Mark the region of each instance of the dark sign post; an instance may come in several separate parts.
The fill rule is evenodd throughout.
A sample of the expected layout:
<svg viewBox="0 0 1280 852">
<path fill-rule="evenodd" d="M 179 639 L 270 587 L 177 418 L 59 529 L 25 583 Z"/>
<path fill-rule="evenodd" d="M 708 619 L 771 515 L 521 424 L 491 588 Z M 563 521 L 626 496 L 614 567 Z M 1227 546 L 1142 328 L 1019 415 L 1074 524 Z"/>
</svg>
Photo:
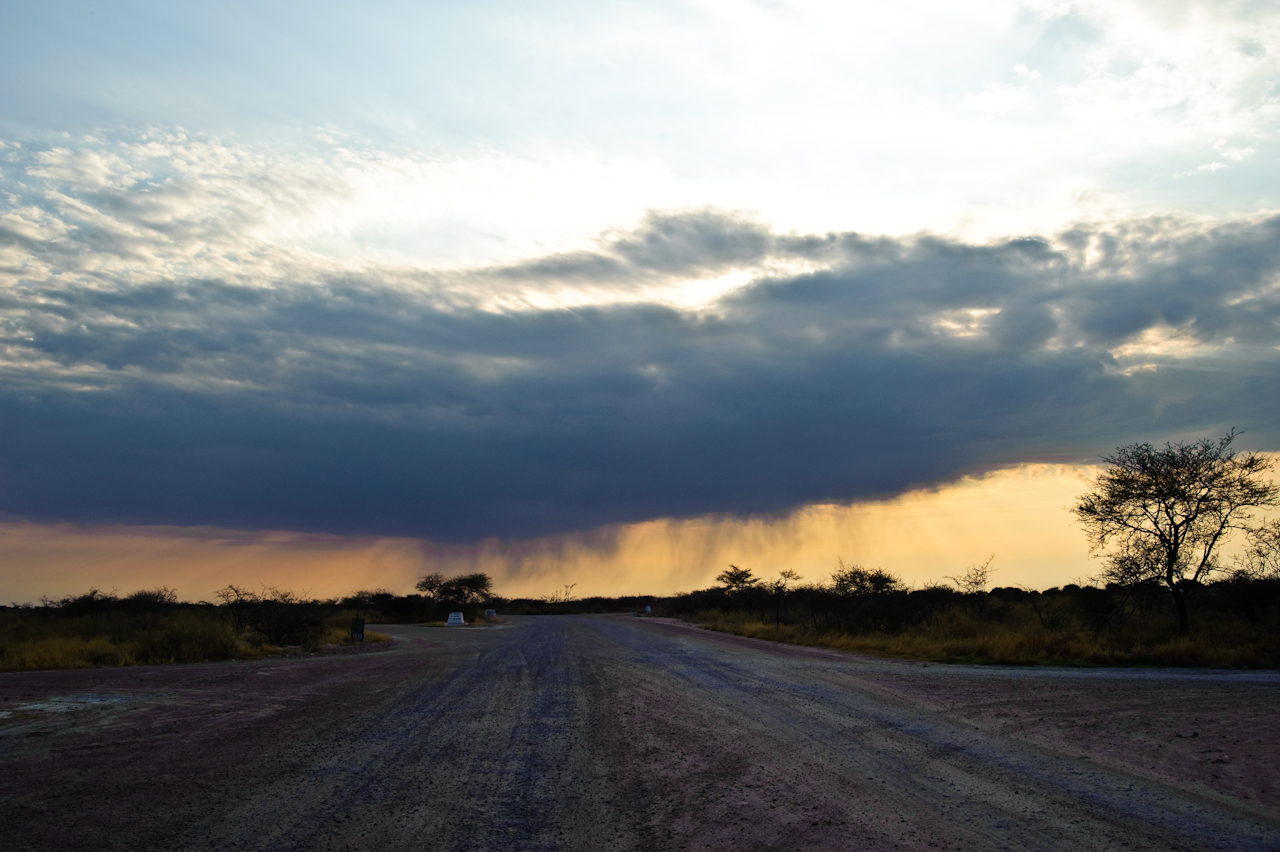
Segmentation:
<svg viewBox="0 0 1280 852">
<path fill-rule="evenodd" d="M 363 641 L 365 629 L 365 618 L 353 617 L 351 627 L 351 637 L 353 641 Z"/>
</svg>

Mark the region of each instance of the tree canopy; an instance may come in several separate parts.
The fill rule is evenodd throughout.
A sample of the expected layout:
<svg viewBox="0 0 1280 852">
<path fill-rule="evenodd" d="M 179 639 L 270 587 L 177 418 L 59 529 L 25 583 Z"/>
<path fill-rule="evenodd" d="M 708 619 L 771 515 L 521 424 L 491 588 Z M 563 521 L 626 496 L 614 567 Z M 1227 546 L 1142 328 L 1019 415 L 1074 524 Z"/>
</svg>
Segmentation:
<svg viewBox="0 0 1280 852">
<path fill-rule="evenodd" d="M 493 594 L 492 585 L 492 579 L 485 573 L 473 573 L 453 577 L 443 582 L 438 591 L 439 596 L 464 606 L 490 598 Z"/>
<path fill-rule="evenodd" d="M 420 578 L 416 584 L 415 588 L 429 598 L 434 599 L 438 598 L 440 589 L 446 581 L 446 577 L 438 572 L 430 573 Z"/>
<path fill-rule="evenodd" d="M 832 591 L 843 597 L 867 597 L 904 589 L 901 579 L 880 568 L 868 569 L 858 565 L 847 565 L 838 559 L 837 567 L 832 573 Z"/>
<path fill-rule="evenodd" d="M 415 587 L 427 597 L 436 601 L 450 601 L 464 606 L 476 602 L 489 599 L 493 596 L 493 580 L 486 573 L 476 573 L 460 575 L 448 578 L 439 572 L 428 574 L 419 579 Z"/>
<path fill-rule="evenodd" d="M 754 576 L 750 569 L 741 568 L 731 564 L 728 569 L 722 572 L 716 577 L 716 581 L 720 583 L 732 592 L 742 592 L 759 584 L 760 580 Z"/>
<path fill-rule="evenodd" d="M 1105 555 L 1104 581 L 1129 586 L 1156 582 L 1172 593 L 1182 633 L 1190 632 L 1187 597 L 1217 569 L 1220 545 L 1237 531 L 1256 532 L 1253 510 L 1276 504 L 1280 490 L 1267 477 L 1273 462 L 1258 453 L 1238 453 L 1229 449 L 1237 434 L 1232 429 L 1220 440 L 1168 443 L 1160 450 L 1146 442 L 1119 447 L 1114 454 L 1103 459 L 1110 466 L 1098 475 L 1091 492 L 1081 497 L 1073 510 L 1089 536 L 1093 553 Z"/>
</svg>

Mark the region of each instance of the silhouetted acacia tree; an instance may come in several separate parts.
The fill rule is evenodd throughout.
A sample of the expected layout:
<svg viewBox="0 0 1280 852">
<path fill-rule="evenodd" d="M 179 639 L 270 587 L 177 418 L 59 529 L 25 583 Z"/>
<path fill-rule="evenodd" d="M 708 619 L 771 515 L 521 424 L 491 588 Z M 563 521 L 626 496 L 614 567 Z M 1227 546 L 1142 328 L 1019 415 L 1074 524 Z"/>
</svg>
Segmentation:
<svg viewBox="0 0 1280 852">
<path fill-rule="evenodd" d="M 903 590 L 903 584 L 898 577 L 882 569 L 867 569 L 858 565 L 845 565 L 842 560 L 838 560 L 837 567 L 831 574 L 832 591 L 843 597 L 853 597 L 860 598 Z"/>
<path fill-rule="evenodd" d="M 735 593 L 741 593 L 759 584 L 760 580 L 754 576 L 751 570 L 743 568 L 730 564 L 729 568 L 718 575 L 715 580 L 720 583 L 728 590 Z"/>
<path fill-rule="evenodd" d="M 446 580 L 443 574 L 437 572 L 428 574 L 419 579 L 415 586 L 416 589 L 422 592 L 424 596 L 434 601 L 439 597 L 439 593 Z"/>
<path fill-rule="evenodd" d="M 1119 448 L 1103 460 L 1111 466 L 1098 475 L 1092 492 L 1080 498 L 1073 511 L 1088 532 L 1094 554 L 1106 553 L 1106 566 L 1099 579 L 1127 587 L 1154 581 L 1164 586 L 1173 597 L 1182 634 L 1191 630 L 1187 599 L 1218 568 L 1217 548 L 1235 531 L 1257 531 L 1250 510 L 1275 504 L 1280 490 L 1265 478 L 1273 463 L 1256 453 L 1235 453 L 1229 448 L 1237 434 L 1232 429 L 1219 441 L 1204 439 L 1189 443 L 1167 443 L 1162 450 L 1143 442 Z"/>
<path fill-rule="evenodd" d="M 439 596 L 463 606 L 489 598 L 492 594 L 492 579 L 485 573 L 474 573 L 454 577 L 444 581 L 440 586 L 438 592 Z"/>
<path fill-rule="evenodd" d="M 895 619 L 887 602 L 889 596 L 906 591 L 900 578 L 880 568 L 868 569 L 856 564 L 846 565 L 842 560 L 838 560 L 836 569 L 832 571 L 830 584 L 819 591 L 830 596 L 836 623 L 843 628 L 857 631 L 881 628 Z"/>
</svg>

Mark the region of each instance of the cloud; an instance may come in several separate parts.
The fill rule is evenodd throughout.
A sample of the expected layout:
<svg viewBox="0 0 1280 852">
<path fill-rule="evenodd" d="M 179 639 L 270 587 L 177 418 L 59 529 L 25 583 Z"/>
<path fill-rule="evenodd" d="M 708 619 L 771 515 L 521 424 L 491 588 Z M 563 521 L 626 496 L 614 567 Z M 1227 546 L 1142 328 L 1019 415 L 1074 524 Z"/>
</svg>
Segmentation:
<svg viewBox="0 0 1280 852">
<path fill-rule="evenodd" d="M 965 108 L 993 114 L 1006 113 L 1015 110 L 1024 104 L 1027 99 L 1027 93 L 1024 89 L 1007 87 L 994 84 L 990 84 L 982 92 L 970 96 L 964 99 L 963 104 Z M 1018 66 L 1022 71 L 1026 71 L 1025 66 Z"/>
<path fill-rule="evenodd" d="M 643 208 L 753 208 L 784 229 L 939 230 L 989 236 L 1032 227 L 1050 231 L 1078 217 L 1167 210 L 1244 211 L 1268 205 L 1277 114 L 1272 82 L 1280 65 L 1280 18 L 1269 4 L 1146 0 L 950 3 L 914 0 L 877 9 L 828 3 L 646 6 L 584 4 L 570 13 L 543 6 L 514 18 L 476 7 L 380 5 L 320 16 L 300 42 L 295 19 L 282 10 L 246 16 L 190 8 L 163 20 L 139 10 L 122 11 L 108 28 L 37 6 L 6 18 L 9 50 L 0 55 L 1 134 L 81 132 L 97 127 L 189 126 L 264 149 L 255 153 L 223 145 L 244 180 L 219 185 L 225 193 L 293 183 L 299 169 L 281 153 L 292 147 L 327 161 L 300 169 L 345 187 L 342 202 L 312 205 L 313 216 L 295 218 L 288 242 L 325 255 L 354 251 L 433 265 L 513 262 L 570 249 L 583 235 L 635 222 Z M 56 140 L 42 174 L 112 181 L 124 174 L 110 156 L 151 177 L 153 196 L 168 177 L 160 150 L 170 148 L 178 171 L 230 169 L 211 146 L 202 157 L 187 157 L 198 133 L 155 132 L 143 145 L 88 151 L 70 135 Z M 1234 167 L 1180 181 L 1176 176 L 1218 159 Z M 1236 163 L 1213 150 L 1220 143 L 1229 151 L 1257 151 Z M 191 33 L 204 33 L 213 51 L 191 50 Z M 342 43 L 345 60 L 335 65 L 328 43 Z M 169 46 L 169 52 L 137 51 L 138 42 Z M 264 196 L 260 212 L 288 212 Z M 260 227 L 285 235 L 270 215 Z M 263 47 L 290 43 L 287 54 Z"/>
<path fill-rule="evenodd" d="M 152 161 L 138 151 L 118 162 L 73 151 L 6 149 L 7 205 L 0 209 L 0 512 L 36 521 L 192 525 L 423 537 L 454 542 L 537 536 L 665 517 L 783 513 L 801 505 L 855 500 L 1010 462 L 1094 457 L 1122 442 L 1241 428 L 1261 447 L 1277 444 L 1280 220 L 1258 217 L 1209 224 L 1170 216 L 1081 225 L 1053 234 L 975 243 L 930 234 L 780 233 L 744 213 L 711 209 L 658 212 L 574 250 L 471 269 L 433 269 L 311 254 L 278 235 L 346 191 L 341 174 L 290 160 L 162 139 Z"/>
<path fill-rule="evenodd" d="M 825 580 L 837 559 L 888 568 L 915 586 L 938 581 L 996 552 L 997 584 L 1047 588 L 1091 574 L 1087 541 L 1064 508 L 1085 491 L 1097 468 L 1072 465 L 1023 465 L 882 501 L 809 505 L 782 516 L 665 518 L 543 538 L 451 544 L 402 538 L 378 538 L 199 528 L 51 525 L 0 522 L 0 588 L 7 597 L 21 601 L 83 593 L 89 586 L 126 592 L 163 585 L 175 587 L 183 598 L 213 600 L 215 591 L 229 583 L 254 588 L 262 584 L 304 590 L 321 597 L 340 597 L 358 588 L 384 588 L 407 594 L 418 577 L 435 570 L 449 575 L 482 571 L 492 575 L 500 595 L 540 597 L 571 584 L 578 595 L 665 594 L 715 585 L 714 577 L 732 562 L 766 577 L 793 568 L 807 581 Z"/>
</svg>

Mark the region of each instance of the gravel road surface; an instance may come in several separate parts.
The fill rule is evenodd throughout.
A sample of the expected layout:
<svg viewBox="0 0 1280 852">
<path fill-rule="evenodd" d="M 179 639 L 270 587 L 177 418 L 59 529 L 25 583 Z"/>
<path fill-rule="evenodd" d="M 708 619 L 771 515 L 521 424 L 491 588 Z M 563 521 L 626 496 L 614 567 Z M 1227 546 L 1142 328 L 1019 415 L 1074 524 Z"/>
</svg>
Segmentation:
<svg viewBox="0 0 1280 852">
<path fill-rule="evenodd" d="M 1280 850 L 1280 675 L 1274 672 L 1024 669 L 939 666 L 877 660 L 723 636 L 660 620 L 623 617 L 530 617 L 489 628 L 378 627 L 397 639 L 389 650 L 265 661 L 0 675 L 0 847 L 27 850 L 581 850 L 1193 849 Z"/>
</svg>

